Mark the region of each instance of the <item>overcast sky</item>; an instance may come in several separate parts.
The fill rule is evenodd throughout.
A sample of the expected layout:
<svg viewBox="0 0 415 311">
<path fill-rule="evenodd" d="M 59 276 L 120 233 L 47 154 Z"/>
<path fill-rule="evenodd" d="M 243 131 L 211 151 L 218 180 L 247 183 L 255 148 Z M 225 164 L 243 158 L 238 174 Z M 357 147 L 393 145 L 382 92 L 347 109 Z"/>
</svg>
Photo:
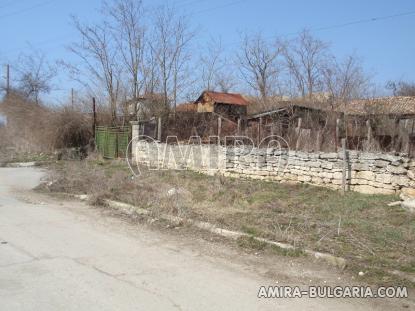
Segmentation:
<svg viewBox="0 0 415 311">
<path fill-rule="evenodd" d="M 201 44 L 211 37 L 220 37 L 224 45 L 230 50 L 236 46 L 239 40 L 241 31 L 261 31 L 270 39 L 276 35 L 291 36 L 304 28 L 309 28 L 319 38 L 330 43 L 334 53 L 339 56 L 355 53 L 363 58 L 367 71 L 373 73 L 377 84 L 384 85 L 387 80 L 394 79 L 415 80 L 415 1 L 411 0 L 345 0 L 341 1 L 327 0 L 241 0 L 176 0 L 169 3 L 175 3 L 180 12 L 188 14 L 192 25 L 198 29 L 197 44 Z M 0 36 L 2 40 L 0 47 L 0 64 L 11 62 L 30 45 L 45 51 L 51 60 L 61 59 L 70 60 L 74 57 L 66 50 L 65 45 L 76 39 L 76 34 L 70 22 L 70 15 L 75 15 L 84 21 L 93 21 L 99 18 L 97 10 L 100 6 L 101 0 L 0 0 Z M 69 93 L 72 84 L 61 75 L 60 90 L 54 91 L 53 97 L 58 98 Z M 144 1 L 150 4 L 165 2 L 161 0 Z M 370 20 L 376 17 L 383 17 L 377 20 Z"/>
</svg>

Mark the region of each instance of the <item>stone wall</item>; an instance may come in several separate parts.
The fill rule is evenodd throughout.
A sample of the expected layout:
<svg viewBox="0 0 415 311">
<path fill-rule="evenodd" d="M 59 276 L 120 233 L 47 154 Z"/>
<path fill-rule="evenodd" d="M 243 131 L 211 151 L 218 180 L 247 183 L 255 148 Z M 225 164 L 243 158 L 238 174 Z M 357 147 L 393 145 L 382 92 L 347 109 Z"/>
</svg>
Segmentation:
<svg viewBox="0 0 415 311">
<path fill-rule="evenodd" d="M 144 143 L 140 142 L 135 145 L 133 152 L 138 163 L 145 164 L 158 169 L 188 169 L 208 174 L 222 174 L 226 176 L 292 183 L 304 183 L 336 189 L 342 189 L 343 171 L 346 170 L 347 182 L 347 188 L 353 191 L 371 194 L 394 194 L 405 193 L 411 196 L 415 194 L 415 161 L 405 157 L 386 154 L 347 151 L 346 165 L 342 153 L 310 153 L 290 151 L 275 149 L 260 149 L 254 148 L 246 149 L 225 147 L 213 145 L 169 145 L 161 143 Z"/>
<path fill-rule="evenodd" d="M 346 164 L 342 153 L 311 153 L 287 151 L 272 149 L 261 150 L 255 149 L 251 155 L 246 155 L 234 150 L 228 150 L 228 162 L 225 174 L 235 176 L 255 178 L 285 182 L 304 183 L 336 189 L 342 189 L 343 172 L 345 168 L 347 180 L 347 188 L 354 191 L 371 194 L 394 194 L 403 191 L 410 192 L 410 189 L 415 187 L 415 163 L 408 158 L 383 154 L 365 153 L 353 151 L 347 151 Z"/>
</svg>

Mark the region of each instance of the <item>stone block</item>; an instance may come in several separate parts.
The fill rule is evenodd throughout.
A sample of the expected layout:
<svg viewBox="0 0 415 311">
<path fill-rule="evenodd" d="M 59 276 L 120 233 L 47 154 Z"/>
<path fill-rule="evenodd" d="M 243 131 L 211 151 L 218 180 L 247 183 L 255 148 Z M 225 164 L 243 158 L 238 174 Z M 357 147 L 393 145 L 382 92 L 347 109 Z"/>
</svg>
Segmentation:
<svg viewBox="0 0 415 311">
<path fill-rule="evenodd" d="M 334 165 L 332 162 L 323 162 L 320 164 L 319 162 L 319 166 L 320 166 L 325 169 L 329 169 L 329 170 L 333 169 Z"/>
<path fill-rule="evenodd" d="M 336 153 L 322 153 L 321 155 L 320 153 L 320 158 L 323 159 L 335 159 L 339 158 L 338 154 Z"/>
<path fill-rule="evenodd" d="M 415 189 L 413 188 L 402 188 L 401 191 L 401 197 L 411 199 L 415 199 Z"/>
<path fill-rule="evenodd" d="M 360 171 L 356 173 L 356 178 L 370 180 L 375 180 L 375 173 L 374 173 L 370 171 Z"/>
<path fill-rule="evenodd" d="M 370 170 L 370 165 L 369 165 L 366 163 L 360 163 L 362 162 L 354 164 L 352 166 L 353 171 L 354 170 L 361 171 L 365 171 Z"/>
<path fill-rule="evenodd" d="M 394 175 L 396 176 L 392 176 L 391 181 L 392 185 L 397 185 L 403 187 L 408 187 L 410 182 L 409 178 L 403 175 Z"/>
<path fill-rule="evenodd" d="M 380 160 L 376 160 L 374 164 L 376 167 L 383 168 L 387 167 L 390 163 L 389 161 Z"/>
<path fill-rule="evenodd" d="M 352 190 L 358 192 L 366 194 L 379 194 L 390 195 L 395 193 L 395 191 L 390 189 L 378 188 L 368 185 L 357 185 L 352 187 Z"/>
<path fill-rule="evenodd" d="M 376 179 L 375 177 L 376 182 L 382 183 L 385 184 L 391 184 L 392 180 L 392 176 L 394 175 L 388 174 L 376 174 Z"/>
</svg>

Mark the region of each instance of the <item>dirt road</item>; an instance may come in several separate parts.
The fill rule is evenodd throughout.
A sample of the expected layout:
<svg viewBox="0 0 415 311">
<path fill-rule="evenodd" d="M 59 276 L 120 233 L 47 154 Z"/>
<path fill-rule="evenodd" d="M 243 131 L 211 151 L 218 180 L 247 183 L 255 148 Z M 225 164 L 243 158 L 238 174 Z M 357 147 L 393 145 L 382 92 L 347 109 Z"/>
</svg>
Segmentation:
<svg viewBox="0 0 415 311">
<path fill-rule="evenodd" d="M 244 257 L 235 249 L 230 250 L 217 244 L 207 242 L 182 239 L 113 217 L 103 215 L 98 210 L 77 202 L 61 201 L 28 191 L 38 184 L 43 173 L 39 170 L 28 168 L 1 168 L 0 173 L 0 309 L 9 311 L 18 310 L 89 310 L 129 310 L 316 310 L 337 310 L 402 309 L 403 301 L 387 302 L 382 301 L 294 299 L 258 300 L 257 295 L 260 285 L 276 285 L 276 279 L 289 280 L 291 285 L 304 283 L 304 274 L 300 276 L 284 257 L 274 265 L 281 270 L 281 275 L 271 279 L 261 272 L 268 265 L 273 263 L 265 260 L 260 268 L 261 259 L 257 259 L 258 266 L 253 267 L 249 262 L 251 254 Z M 333 272 L 321 277 L 321 271 L 315 271 L 315 280 L 326 276 L 330 283 L 338 276 Z M 311 278 L 313 271 L 308 271 L 305 276 Z"/>
</svg>

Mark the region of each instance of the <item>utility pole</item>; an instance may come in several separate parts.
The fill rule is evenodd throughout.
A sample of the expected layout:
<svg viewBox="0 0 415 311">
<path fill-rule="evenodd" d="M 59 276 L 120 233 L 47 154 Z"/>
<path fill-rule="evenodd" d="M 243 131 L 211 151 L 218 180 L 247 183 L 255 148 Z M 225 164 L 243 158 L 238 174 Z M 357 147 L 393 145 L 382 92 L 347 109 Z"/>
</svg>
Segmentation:
<svg viewBox="0 0 415 311">
<path fill-rule="evenodd" d="M 10 89 L 10 65 L 8 64 L 6 64 L 6 69 L 5 67 L 6 73 L 6 77 L 5 75 L 6 83 L 6 95 L 9 95 Z"/>
<path fill-rule="evenodd" d="M 72 110 L 74 107 L 74 90 L 75 89 L 71 88 L 71 100 Z"/>
</svg>

